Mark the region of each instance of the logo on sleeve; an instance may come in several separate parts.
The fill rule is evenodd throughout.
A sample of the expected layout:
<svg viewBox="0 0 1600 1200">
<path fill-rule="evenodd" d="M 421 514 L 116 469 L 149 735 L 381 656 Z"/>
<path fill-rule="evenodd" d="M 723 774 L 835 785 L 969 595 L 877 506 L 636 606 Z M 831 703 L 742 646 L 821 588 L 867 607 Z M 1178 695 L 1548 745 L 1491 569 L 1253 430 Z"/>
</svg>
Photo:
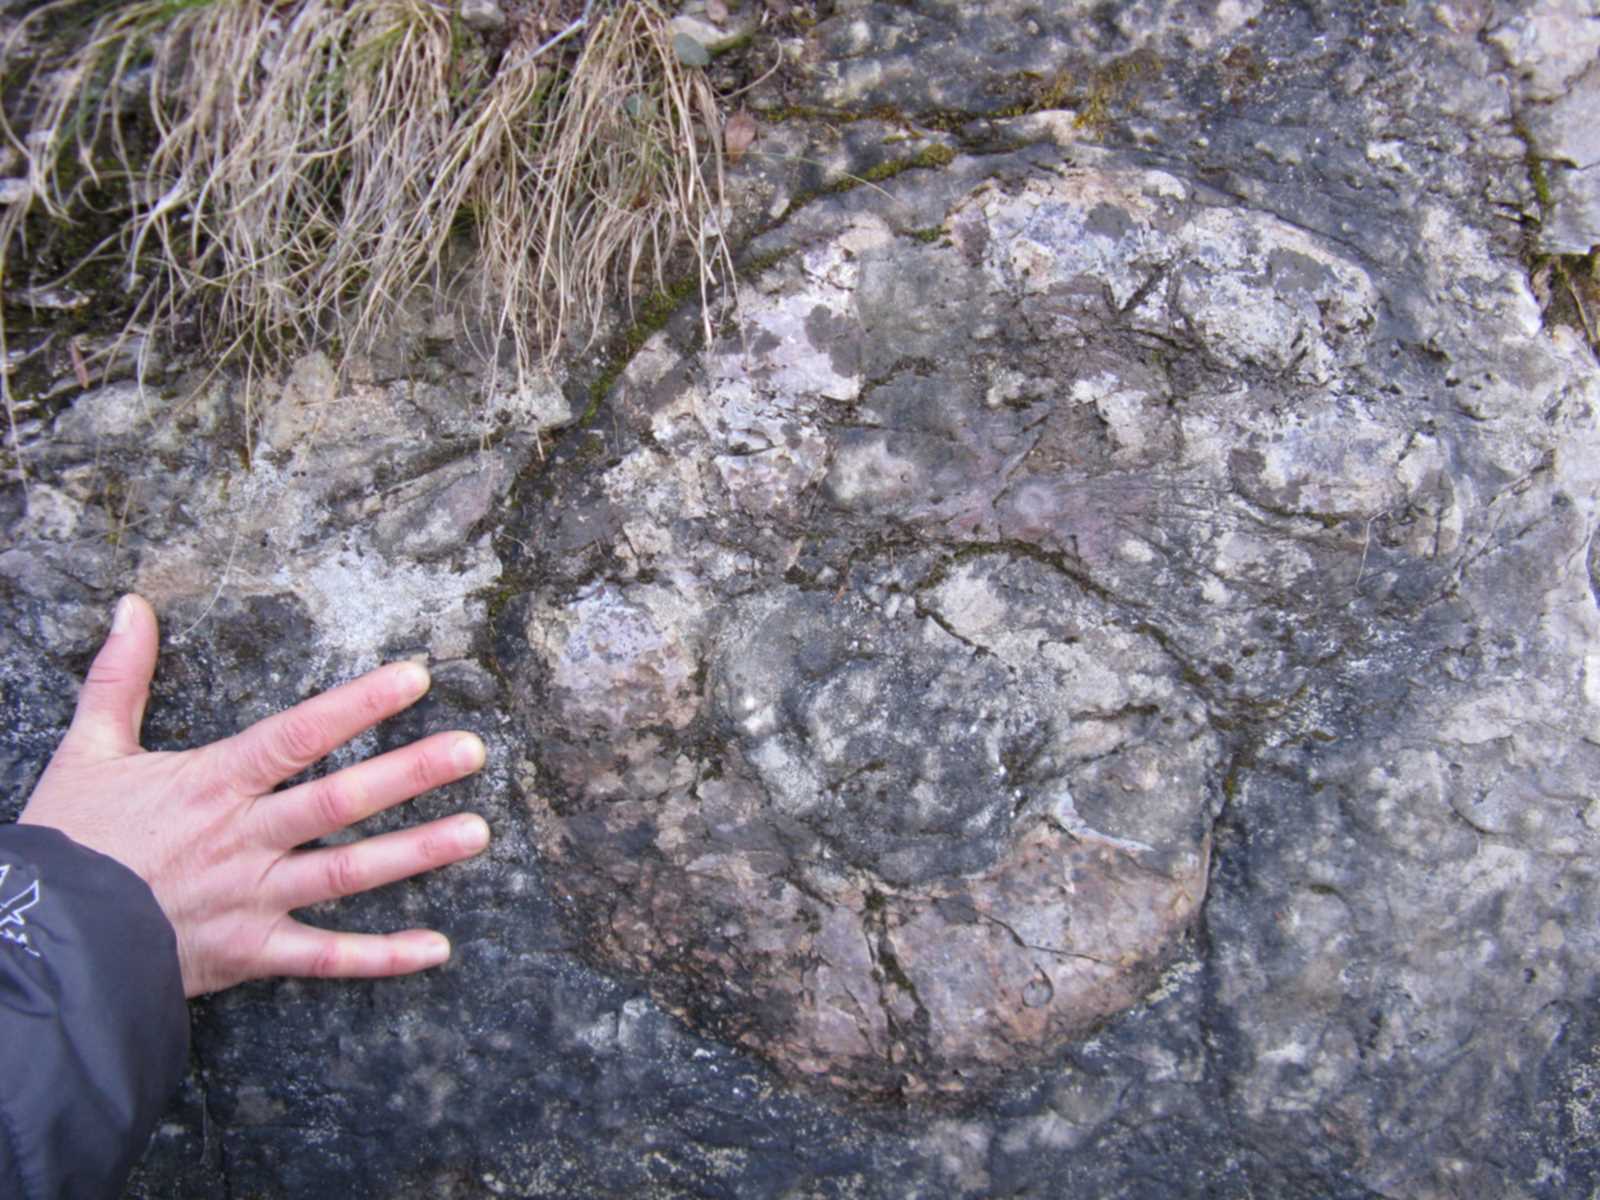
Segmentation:
<svg viewBox="0 0 1600 1200">
<path fill-rule="evenodd" d="M 41 957 L 30 941 L 26 928 L 26 919 L 23 914 L 37 904 L 40 898 L 39 884 L 36 880 L 23 890 L 8 898 L 0 899 L 0 938 L 20 947 L 23 951 L 35 957 Z M 0 896 L 4 896 L 6 881 L 11 869 L 10 864 L 0 864 Z"/>
</svg>

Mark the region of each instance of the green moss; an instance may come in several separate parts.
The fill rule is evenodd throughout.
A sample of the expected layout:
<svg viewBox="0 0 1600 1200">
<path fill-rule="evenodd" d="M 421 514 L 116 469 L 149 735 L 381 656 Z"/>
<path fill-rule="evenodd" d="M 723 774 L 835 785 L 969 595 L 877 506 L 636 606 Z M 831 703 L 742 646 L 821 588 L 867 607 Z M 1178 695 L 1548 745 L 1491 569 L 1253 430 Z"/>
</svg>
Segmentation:
<svg viewBox="0 0 1600 1200">
<path fill-rule="evenodd" d="M 593 419 L 605 397 L 619 379 L 631 356 L 619 355 L 610 361 L 591 385 L 589 391 L 589 402 L 578 421 L 579 426 L 586 424 Z"/>
<path fill-rule="evenodd" d="M 1533 136 L 1524 124 L 1517 122 L 1514 126 L 1514 133 L 1522 142 L 1525 148 L 1524 163 L 1539 209 L 1538 219 L 1541 223 L 1553 205 L 1553 196 L 1545 161 L 1538 156 Z"/>
<path fill-rule="evenodd" d="M 1553 203 L 1553 196 L 1544 162 L 1530 152 L 1527 162 L 1531 183 L 1541 210 L 1541 215 L 1548 213 Z"/>
<path fill-rule="evenodd" d="M 1235 81 L 1255 85 L 1264 81 L 1267 76 L 1267 66 L 1264 60 L 1247 45 L 1238 45 L 1222 60 L 1222 68 L 1228 77 Z"/>
<path fill-rule="evenodd" d="M 755 41 L 755 26 L 750 28 L 723 39 L 708 47 L 713 56 L 718 56 L 743 50 Z"/>
<path fill-rule="evenodd" d="M 989 118 L 995 114 L 988 112 L 973 113 L 961 110 L 934 110 L 921 115 L 918 120 L 919 124 L 932 131 L 949 134 L 956 134 L 965 126 L 975 120 Z"/>
<path fill-rule="evenodd" d="M 618 348 L 589 388 L 589 402 L 578 422 L 580 428 L 592 420 L 604 399 L 614 386 L 629 363 L 648 339 L 665 326 L 673 314 L 699 287 L 699 276 L 691 273 L 673 281 L 663 289 L 653 293 L 636 307 L 634 321 L 620 337 Z"/>
<path fill-rule="evenodd" d="M 597 465 L 606 459 L 609 453 L 603 432 L 596 430 L 587 430 L 585 436 L 574 452 L 572 461 L 581 466 L 592 466 Z"/>
<path fill-rule="evenodd" d="M 1140 50 L 1116 60 L 1093 72 L 1080 102 L 1075 122 L 1077 127 L 1103 134 L 1111 127 L 1114 112 L 1124 105 L 1128 92 L 1133 85 L 1155 78 L 1160 72 L 1160 61 L 1151 51 Z"/>
<path fill-rule="evenodd" d="M 930 226 L 928 227 L 903 231 L 904 235 L 926 244 L 930 244 L 938 242 L 946 236 L 942 226 Z"/>
<path fill-rule="evenodd" d="M 520 582 L 513 580 L 506 580 L 479 593 L 480 598 L 484 601 L 487 617 L 491 624 L 498 619 L 512 600 L 525 593 L 526 589 Z"/>
<path fill-rule="evenodd" d="M 635 324 L 630 333 L 631 348 L 636 352 L 650 335 L 663 326 L 677 308 L 696 289 L 698 277 L 686 276 L 669 284 L 667 288 L 651 294 L 639 305 Z"/>
<path fill-rule="evenodd" d="M 634 321 L 618 340 L 617 349 L 589 387 L 589 402 L 578 422 L 580 427 L 591 421 L 629 363 L 650 337 L 663 328 L 677 310 L 695 291 L 700 283 L 698 275 L 686 275 L 649 297 L 637 307 Z M 942 168 L 957 158 L 957 150 L 936 142 L 926 146 L 915 154 L 878 164 L 859 175 L 848 177 L 823 190 L 835 194 L 845 193 L 863 184 L 881 183 L 908 170 Z M 739 263 L 739 272 L 747 277 L 759 274 L 788 255 L 788 250 Z M 821 193 L 797 195 L 780 220 L 784 220 Z M 913 236 L 925 241 L 932 241 L 943 235 L 940 229 L 914 231 Z"/>
<path fill-rule="evenodd" d="M 1059 72 L 1039 84 L 1028 111 L 1039 111 L 1060 109 L 1066 106 L 1073 92 L 1073 77 L 1068 72 Z"/>
<path fill-rule="evenodd" d="M 758 110 L 760 118 L 765 124 L 779 124 L 796 120 L 813 120 L 835 125 L 846 125 L 865 120 L 880 119 L 880 109 L 858 111 L 807 105 L 782 105 L 770 108 L 762 108 Z M 891 119 L 898 121 L 903 119 L 897 111 Z"/>
<path fill-rule="evenodd" d="M 752 278 L 770 269 L 787 258 L 793 253 L 793 249 L 783 249 L 762 255 L 754 256 L 740 261 L 737 265 L 738 274 L 747 278 Z"/>
<path fill-rule="evenodd" d="M 879 945 L 879 960 L 885 979 L 894 986 L 907 994 L 914 1000 L 918 1000 L 917 991 L 913 982 L 900 965 L 896 956 L 886 945 Z"/>
<path fill-rule="evenodd" d="M 947 165 L 957 157 L 957 151 L 945 144 L 933 144 L 908 157 L 892 159 L 867 168 L 857 175 L 851 175 L 840 180 L 827 190 L 835 194 L 842 194 L 864 184 L 878 184 L 894 178 L 908 170 L 940 168 Z M 791 205 L 791 211 L 798 205 Z"/>
<path fill-rule="evenodd" d="M 589 388 L 589 402 L 576 424 L 580 429 L 589 423 L 630 362 L 649 338 L 664 327 L 675 313 L 699 288 L 698 274 L 688 274 L 671 282 L 663 289 L 652 294 L 636 307 L 634 322 L 615 340 L 616 349 Z M 740 277 L 754 277 L 785 259 L 793 251 L 781 250 L 764 255 L 751 257 L 736 264 Z"/>
<path fill-rule="evenodd" d="M 1546 254 L 1538 249 L 1537 231 L 1549 214 L 1554 202 L 1547 163 L 1537 155 L 1533 138 L 1527 129 L 1519 124 L 1514 131 L 1526 146 L 1525 167 L 1539 210 L 1538 215 L 1527 222 L 1524 258 L 1547 324 L 1565 324 L 1579 331 L 1596 351 L 1600 354 L 1600 248 L 1587 255 Z"/>
</svg>

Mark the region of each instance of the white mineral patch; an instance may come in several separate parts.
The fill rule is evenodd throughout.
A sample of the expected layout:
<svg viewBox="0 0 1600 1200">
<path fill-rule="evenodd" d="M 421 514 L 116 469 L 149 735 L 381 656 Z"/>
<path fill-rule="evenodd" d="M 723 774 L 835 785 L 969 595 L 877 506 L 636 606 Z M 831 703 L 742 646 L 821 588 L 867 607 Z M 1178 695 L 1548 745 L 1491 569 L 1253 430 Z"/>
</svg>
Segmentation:
<svg viewBox="0 0 1600 1200">
<path fill-rule="evenodd" d="M 1324 383 L 1362 347 L 1358 333 L 1376 317 L 1377 291 L 1360 267 L 1336 257 L 1292 226 L 1246 210 L 1215 208 L 1202 210 L 1183 230 L 1183 259 L 1201 270 L 1178 269 L 1177 308 L 1193 322 L 1210 349 L 1228 363 L 1255 363 L 1286 371 L 1305 382 Z"/>
<path fill-rule="evenodd" d="M 416 563 L 392 563 L 375 554 L 339 549 L 313 559 L 284 564 L 273 581 L 283 589 L 303 593 L 316 610 L 338 615 L 323 633 L 323 644 L 353 664 L 376 665 L 376 656 L 384 646 L 409 642 L 426 648 L 433 657 L 445 659 L 465 656 L 471 651 L 471 631 L 484 617 L 478 594 L 492 586 L 500 577 L 500 566 L 485 538 L 472 547 L 467 568 L 446 572 Z"/>
<path fill-rule="evenodd" d="M 890 450 L 887 439 L 881 436 L 873 436 L 836 450 L 826 485 L 835 502 L 845 506 L 885 504 L 913 494 L 918 476 L 918 468 L 915 460 L 897 455 Z"/>
<path fill-rule="evenodd" d="M 1564 94 L 1570 82 L 1589 67 L 1600 53 L 1600 14 L 1589 0 L 1544 0 L 1522 11 L 1513 13 L 1487 36 L 1501 48 L 1525 78 L 1531 99 L 1555 99 Z"/>
</svg>

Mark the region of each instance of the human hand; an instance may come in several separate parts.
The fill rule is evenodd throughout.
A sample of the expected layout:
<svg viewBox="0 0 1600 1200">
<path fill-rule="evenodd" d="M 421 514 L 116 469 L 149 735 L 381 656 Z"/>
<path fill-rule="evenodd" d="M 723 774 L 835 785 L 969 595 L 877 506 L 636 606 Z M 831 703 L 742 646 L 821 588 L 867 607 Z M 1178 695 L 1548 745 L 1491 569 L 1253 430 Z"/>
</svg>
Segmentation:
<svg viewBox="0 0 1600 1200">
<path fill-rule="evenodd" d="M 271 790 L 361 732 L 419 700 L 430 684 L 426 669 L 413 662 L 391 663 L 213 744 L 181 752 L 146 752 L 139 735 L 158 652 L 157 618 L 146 600 L 129 594 L 119 603 L 110 634 L 90 667 L 71 726 L 37 784 L 19 821 L 54 827 L 79 843 L 121 862 L 146 880 L 175 929 L 186 995 L 193 996 L 265 976 L 371 977 L 411 973 L 446 961 L 450 948 L 444 936 L 426 929 L 376 935 L 321 930 L 296 921 L 289 911 L 373 888 L 472 856 L 488 845 L 489 826 L 476 814 L 460 814 L 333 848 L 296 849 L 433 788 L 474 773 L 484 764 L 484 744 L 471 733 L 445 732 L 281 792 Z"/>
</svg>

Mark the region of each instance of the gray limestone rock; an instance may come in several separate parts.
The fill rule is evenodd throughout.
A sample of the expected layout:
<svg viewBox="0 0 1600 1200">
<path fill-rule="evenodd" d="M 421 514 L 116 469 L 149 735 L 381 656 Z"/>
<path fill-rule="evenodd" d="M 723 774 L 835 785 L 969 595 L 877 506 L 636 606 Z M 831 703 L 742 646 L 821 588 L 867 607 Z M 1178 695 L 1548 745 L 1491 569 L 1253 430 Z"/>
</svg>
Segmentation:
<svg viewBox="0 0 1600 1200">
<path fill-rule="evenodd" d="M 1540 244 L 1552 253 L 1582 255 L 1592 252 L 1600 232 L 1600 165 L 1579 169 L 1556 165 L 1548 169 L 1548 184 L 1552 200 L 1550 215 L 1540 228 Z"/>
<path fill-rule="evenodd" d="M 131 1196 L 1014 1196 L 1569 1197 L 1597 1189 L 1600 968 L 1600 371 L 1581 337 L 1544 316 L 1527 280 L 1525 220 L 1539 214 L 1524 135 L 1567 149 L 1575 176 L 1587 132 L 1567 110 L 1600 42 L 1590 3 L 969 5 L 834 3 L 811 28 L 778 22 L 783 71 L 749 95 L 763 135 L 730 179 L 728 220 L 748 265 L 707 346 L 693 305 L 633 346 L 587 426 L 566 432 L 586 370 L 512 394 L 443 360 L 340 380 L 315 356 L 253 398 L 177 376 L 58 394 L 26 412 L 30 482 L 1 489 L 0 764 L 14 808 L 49 751 L 117 590 L 138 586 L 156 601 L 170 637 L 149 714 L 150 745 L 187 745 L 220 735 L 387 656 L 432 657 L 435 692 L 337 763 L 452 725 L 477 729 L 491 746 L 485 775 L 372 822 L 374 832 L 467 805 L 487 814 L 498 838 L 485 858 L 309 915 L 359 929 L 437 924 L 458 948 L 447 969 L 404 981 L 256 983 L 195 1005 L 195 1067 L 130 1188 Z M 1578 200 L 1545 214 L 1541 237 L 1590 237 Z"/>
<path fill-rule="evenodd" d="M 1487 39 L 1500 47 L 1515 67 L 1527 97 L 1535 101 L 1561 101 L 1572 83 L 1590 69 L 1600 53 L 1600 13 L 1590 0 L 1548 0 L 1535 4 L 1498 4 L 1495 21 Z"/>
<path fill-rule="evenodd" d="M 1531 110 L 1525 118 L 1536 151 L 1543 157 L 1555 160 L 1581 170 L 1600 165 L 1600 133 L 1594 116 L 1600 109 L 1600 52 L 1596 53 L 1593 67 L 1567 84 L 1561 95 Z"/>
<path fill-rule="evenodd" d="M 1600 36 L 1600 7 L 1589 0 L 1526 3 L 1502 1 L 1494 5 L 1486 28 L 1487 38 L 1501 50 L 1514 72 L 1518 120 L 1533 156 L 1548 161 L 1539 246 L 1548 253 L 1586 255 L 1600 242 L 1600 150 Z"/>
</svg>

